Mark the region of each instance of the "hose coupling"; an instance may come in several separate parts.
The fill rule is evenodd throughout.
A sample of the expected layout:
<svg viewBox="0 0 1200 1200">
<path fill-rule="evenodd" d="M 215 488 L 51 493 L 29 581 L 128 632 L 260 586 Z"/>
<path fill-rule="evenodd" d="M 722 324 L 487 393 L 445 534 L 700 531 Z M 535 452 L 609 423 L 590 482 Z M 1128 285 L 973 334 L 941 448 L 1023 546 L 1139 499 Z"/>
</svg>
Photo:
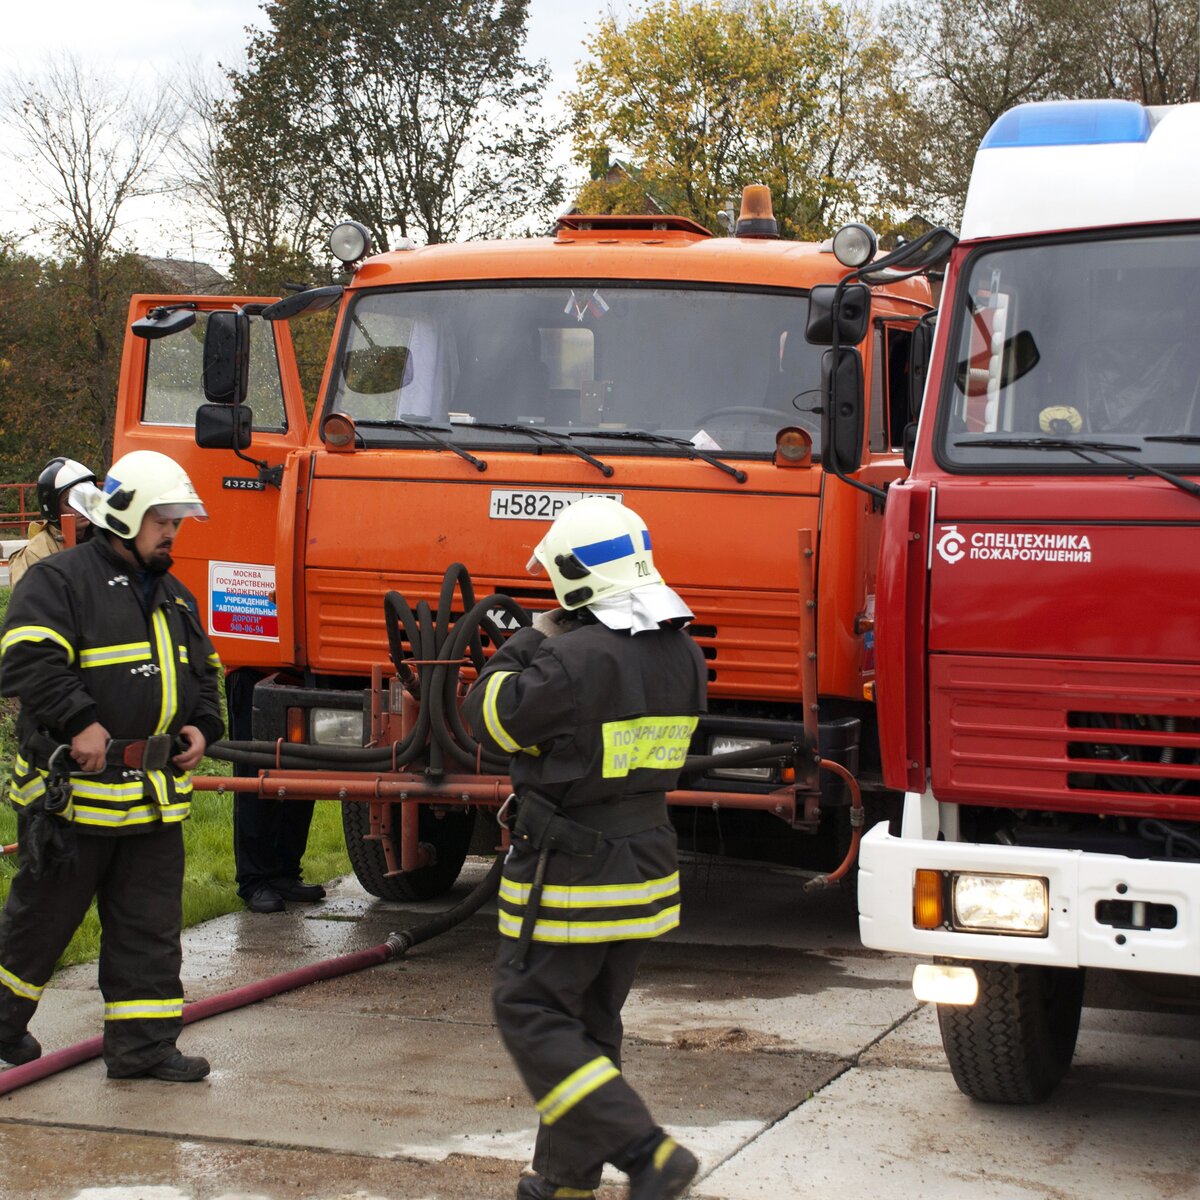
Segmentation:
<svg viewBox="0 0 1200 1200">
<path fill-rule="evenodd" d="M 407 931 L 398 933 L 390 932 L 384 943 L 389 952 L 389 960 L 402 957 L 406 954 L 413 944 L 413 940 Z"/>
</svg>

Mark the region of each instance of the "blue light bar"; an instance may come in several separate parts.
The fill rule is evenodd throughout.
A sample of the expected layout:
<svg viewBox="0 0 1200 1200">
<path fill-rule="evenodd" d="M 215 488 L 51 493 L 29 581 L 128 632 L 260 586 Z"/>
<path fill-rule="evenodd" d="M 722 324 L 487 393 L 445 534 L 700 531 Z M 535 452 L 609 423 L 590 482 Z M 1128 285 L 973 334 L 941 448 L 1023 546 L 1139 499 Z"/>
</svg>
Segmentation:
<svg viewBox="0 0 1200 1200">
<path fill-rule="evenodd" d="M 1149 114 L 1141 104 L 1123 100 L 1092 100 L 1043 102 L 1020 105 L 1003 114 L 992 126 L 983 140 L 981 149 L 1071 145 L 1090 145 L 1146 142 L 1149 137 L 1151 126 Z"/>
</svg>

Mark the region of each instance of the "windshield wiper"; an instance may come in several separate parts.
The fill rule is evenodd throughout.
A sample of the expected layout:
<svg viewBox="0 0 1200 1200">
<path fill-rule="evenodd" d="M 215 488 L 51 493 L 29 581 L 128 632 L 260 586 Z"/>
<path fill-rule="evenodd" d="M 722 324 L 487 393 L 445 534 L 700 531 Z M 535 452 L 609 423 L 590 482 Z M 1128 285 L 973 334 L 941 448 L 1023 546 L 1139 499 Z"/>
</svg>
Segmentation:
<svg viewBox="0 0 1200 1200">
<path fill-rule="evenodd" d="M 687 439 L 639 430 L 595 430 L 569 434 L 570 438 L 585 437 L 639 441 L 651 444 L 667 445 L 687 450 L 689 458 L 698 458 L 733 476 L 738 483 L 744 483 L 748 477 L 745 472 L 730 465 L 714 457 L 706 451 L 700 449 Z"/>
<path fill-rule="evenodd" d="M 1175 435 L 1146 435 L 1142 440 L 1152 442 L 1159 442 L 1194 445 L 1200 444 L 1200 435 L 1182 434 Z"/>
<path fill-rule="evenodd" d="M 427 441 L 440 447 L 451 451 L 472 464 L 480 472 L 487 470 L 487 463 L 438 434 L 453 432 L 449 428 L 435 425 L 427 426 L 397 418 L 385 420 L 355 419 L 356 427 L 381 428 L 399 428 L 423 438 Z"/>
<path fill-rule="evenodd" d="M 506 422 L 482 422 L 472 421 L 452 422 L 451 426 L 468 428 L 472 427 L 495 431 L 522 433 L 534 438 L 540 437 L 572 453 L 599 469 L 606 478 L 613 475 L 614 469 L 591 455 L 581 448 L 573 445 L 567 436 L 551 432 L 538 427 Z"/>
<path fill-rule="evenodd" d="M 1163 479 L 1186 493 L 1200 497 L 1200 485 L 1147 463 L 1129 458 L 1119 451 L 1140 452 L 1141 448 L 1122 443 L 1111 443 L 1084 440 L 1079 441 L 1057 438 L 999 438 L 971 439 L 955 440 L 955 446 L 990 448 L 1020 448 L 1068 451 L 1085 457 L 1087 452 L 1098 453 L 1132 468 L 1137 472 L 1147 473 Z"/>
</svg>

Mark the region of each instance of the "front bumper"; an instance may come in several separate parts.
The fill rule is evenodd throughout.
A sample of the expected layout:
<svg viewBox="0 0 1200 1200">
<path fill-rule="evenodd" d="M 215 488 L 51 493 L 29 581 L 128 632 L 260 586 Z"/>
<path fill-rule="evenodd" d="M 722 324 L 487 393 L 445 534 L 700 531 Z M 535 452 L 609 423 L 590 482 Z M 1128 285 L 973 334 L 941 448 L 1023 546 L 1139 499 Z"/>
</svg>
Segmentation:
<svg viewBox="0 0 1200 1200">
<path fill-rule="evenodd" d="M 886 824 L 879 824 L 865 836 L 860 846 L 858 887 L 860 936 L 867 947 L 919 955 L 1068 967 L 1088 967 L 1191 976 L 1200 975 L 1200 863 L 1138 859 L 1079 851 L 940 841 L 924 837 L 890 835 Z M 914 928 L 912 903 L 914 879 L 917 869 L 1039 876 L 1049 880 L 1050 913 L 1046 937 L 1036 937 Z M 1114 905 L 1122 909 L 1139 904 L 1174 907 L 1177 919 L 1173 928 L 1136 928 L 1126 922 L 1110 923 Z"/>
</svg>

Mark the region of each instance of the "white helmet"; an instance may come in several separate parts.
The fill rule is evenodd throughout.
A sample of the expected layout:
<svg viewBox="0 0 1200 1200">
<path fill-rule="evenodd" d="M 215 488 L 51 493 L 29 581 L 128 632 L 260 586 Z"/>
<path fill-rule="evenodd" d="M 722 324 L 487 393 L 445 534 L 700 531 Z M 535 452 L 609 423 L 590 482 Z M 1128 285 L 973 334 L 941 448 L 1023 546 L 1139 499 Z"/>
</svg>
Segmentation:
<svg viewBox="0 0 1200 1200">
<path fill-rule="evenodd" d="M 662 578 L 654 566 L 650 535 L 645 523 L 637 513 L 615 500 L 602 497 L 588 497 L 575 502 L 565 509 L 553 523 L 533 552 L 528 568 L 538 574 L 541 567 L 549 577 L 560 604 L 564 609 L 571 610 L 652 584 L 662 584 Z"/>
<path fill-rule="evenodd" d="M 148 509 L 155 508 L 163 517 L 178 518 L 193 516 L 204 520 L 207 513 L 186 472 L 171 458 L 158 452 L 142 450 L 128 453 L 111 465 L 102 488 L 86 498 L 87 514 L 92 522 L 124 539 L 136 538 Z"/>
</svg>

